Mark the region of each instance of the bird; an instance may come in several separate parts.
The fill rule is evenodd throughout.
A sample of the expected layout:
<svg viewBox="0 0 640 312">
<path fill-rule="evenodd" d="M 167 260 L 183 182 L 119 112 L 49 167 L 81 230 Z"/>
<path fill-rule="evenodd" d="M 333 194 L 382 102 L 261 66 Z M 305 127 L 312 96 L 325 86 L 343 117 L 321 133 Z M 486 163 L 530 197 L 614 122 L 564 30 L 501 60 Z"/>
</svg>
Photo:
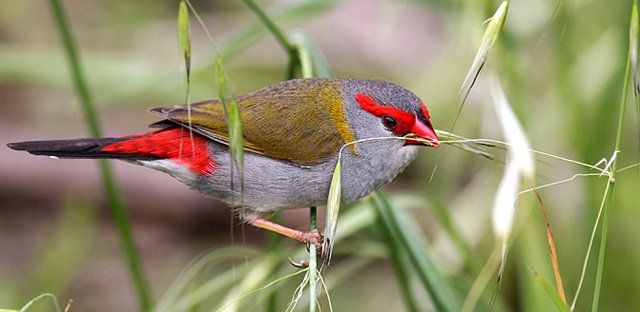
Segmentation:
<svg viewBox="0 0 640 312">
<path fill-rule="evenodd" d="M 317 230 L 301 231 L 268 220 L 269 216 L 281 210 L 321 206 L 326 203 L 334 169 L 341 153 L 341 201 L 347 203 L 360 199 L 393 180 L 416 158 L 420 146 L 437 148 L 440 144 L 424 101 L 410 91 L 394 83 L 381 80 L 346 78 L 307 78 L 283 81 L 251 93 L 226 99 L 237 103 L 242 124 L 244 150 L 241 187 L 234 183 L 234 165 L 229 147 L 229 132 L 222 100 L 211 100 L 165 108 L 151 108 L 150 112 L 160 117 L 159 121 L 149 126 L 156 129 L 139 134 L 118 137 L 18 142 L 7 144 L 11 149 L 58 158 L 117 159 L 167 173 L 202 194 L 221 200 L 237 211 L 241 220 L 256 227 L 276 232 L 306 244 L 313 244 L 321 248 L 324 238 Z"/>
</svg>

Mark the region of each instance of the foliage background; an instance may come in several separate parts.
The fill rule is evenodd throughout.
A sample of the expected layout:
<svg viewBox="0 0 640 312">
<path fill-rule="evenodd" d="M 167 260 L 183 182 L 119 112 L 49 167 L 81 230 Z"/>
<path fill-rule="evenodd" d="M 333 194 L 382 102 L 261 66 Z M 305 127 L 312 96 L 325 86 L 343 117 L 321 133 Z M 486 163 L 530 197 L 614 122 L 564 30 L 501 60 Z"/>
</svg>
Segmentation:
<svg viewBox="0 0 640 312">
<path fill-rule="evenodd" d="M 630 1 L 577 1 L 512 1 L 501 40 L 489 62 L 502 76 L 506 91 L 535 148 L 592 164 L 612 154 L 619 93 L 624 69 Z M 97 167 L 92 161 L 64 161 L 33 157 L 1 147 L 0 158 L 0 307 L 18 307 L 42 292 L 53 292 L 64 302 L 73 297 L 75 310 L 133 310 L 136 304 L 115 233 L 106 209 Z M 290 10 L 298 1 L 260 1 L 285 31 L 300 29 L 316 41 L 338 77 L 378 78 L 393 81 L 415 92 L 427 102 L 436 127 L 448 130 L 458 109 L 458 90 L 477 47 L 484 19 L 491 15 L 498 3 L 493 1 L 323 1 L 307 10 Z M 151 106 L 170 106 L 185 99 L 176 38 L 177 1 L 94 1 L 64 0 L 106 134 L 116 136 L 140 132 L 155 119 L 145 111 Z M 34 139 L 76 138 L 87 134 L 47 1 L 0 1 L 0 143 Z M 231 226 L 230 215 L 221 203 L 198 195 L 166 175 L 130 165 L 114 164 L 133 221 L 134 231 L 154 298 L 161 297 L 185 266 L 198 254 L 230 244 L 232 230 L 235 244 L 267 249 L 263 231 Z M 432 183 L 428 182 L 439 151 L 425 149 L 413 166 L 387 188 L 394 205 L 407 207 L 425 232 L 431 256 L 442 272 L 464 284 L 474 279 L 473 265 L 466 264 L 433 207 L 443 207 L 472 250 L 474 265 L 483 264 L 493 244 L 490 222 L 491 206 L 502 170 L 501 164 L 448 148 Z M 283 79 L 287 57 L 244 5 L 235 1 L 192 1 L 220 45 L 235 94 L 246 93 Z M 639 182 L 636 170 L 618 175 L 611 218 L 602 301 L 602 310 L 639 310 L 640 242 Z M 587 244 L 606 179 L 581 178 L 541 192 L 550 212 L 566 289 L 570 298 L 575 291 Z M 331 293 L 334 307 L 365 311 L 404 309 L 402 295 L 374 225 L 339 243 L 337 264 L 364 257 L 375 259 L 335 286 Z M 549 310 L 551 302 L 531 274 L 531 268 L 552 280 L 542 218 L 532 197 L 524 197 L 520 209 L 531 211 L 513 247 L 501 296 L 507 309 L 527 311 Z M 481 79 L 454 131 L 468 137 L 500 138 L 490 98 Z M 193 101 L 215 97 L 214 78 L 210 68 L 213 57 L 204 33 L 194 25 L 192 34 L 194 71 L 192 94 Z M 637 162 L 637 120 L 630 104 L 623 142 L 622 166 Z M 553 161 L 539 162 L 539 184 L 566 178 L 584 169 Z M 577 310 L 590 308 L 595 266 L 590 267 Z M 302 210 L 285 212 L 282 219 L 288 224 L 306 228 L 307 214 Z M 280 303 L 285 304 L 293 291 L 282 289 Z M 293 250 L 303 249 L 290 242 L 282 242 Z M 215 267 L 208 276 L 217 276 Z"/>
</svg>

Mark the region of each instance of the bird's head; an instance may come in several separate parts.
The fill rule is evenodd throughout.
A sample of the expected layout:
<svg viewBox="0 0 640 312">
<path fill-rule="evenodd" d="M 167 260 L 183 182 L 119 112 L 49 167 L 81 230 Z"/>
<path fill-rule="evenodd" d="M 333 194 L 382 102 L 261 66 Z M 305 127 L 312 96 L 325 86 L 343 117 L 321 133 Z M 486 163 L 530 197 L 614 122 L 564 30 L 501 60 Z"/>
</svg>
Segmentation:
<svg viewBox="0 0 640 312">
<path fill-rule="evenodd" d="M 354 79 L 348 81 L 345 87 L 345 95 L 352 104 L 350 110 L 366 122 L 370 131 L 367 135 L 387 137 L 391 136 L 400 137 L 412 137 L 416 139 L 404 139 L 404 145 L 423 145 L 437 148 L 440 144 L 438 137 L 431 123 L 428 110 L 424 102 L 413 93 L 397 85 L 383 81 Z M 364 137 L 360 134 L 359 139 Z"/>
</svg>

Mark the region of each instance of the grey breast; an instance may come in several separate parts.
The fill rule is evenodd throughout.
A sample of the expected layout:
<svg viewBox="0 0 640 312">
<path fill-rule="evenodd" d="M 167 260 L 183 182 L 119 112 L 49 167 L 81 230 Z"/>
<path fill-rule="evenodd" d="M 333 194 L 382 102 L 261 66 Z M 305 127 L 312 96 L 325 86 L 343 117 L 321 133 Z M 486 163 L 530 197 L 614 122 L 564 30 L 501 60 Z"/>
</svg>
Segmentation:
<svg viewBox="0 0 640 312">
<path fill-rule="evenodd" d="M 234 174 L 234 184 L 232 189 L 231 177 L 232 173 L 227 146 L 213 142 L 209 144 L 216 161 L 216 170 L 214 175 L 202 177 L 195 187 L 202 193 L 222 200 L 235 207 L 243 206 L 259 212 L 270 212 L 280 210 L 325 205 L 337 156 L 323 162 L 310 166 L 302 166 L 252 153 L 246 153 L 243 172 L 243 195 L 240 197 L 240 187 L 237 170 Z M 357 144 L 358 155 L 354 155 L 345 148 L 342 157 L 342 202 L 351 202 L 367 195 L 395 178 L 416 156 L 417 148 L 413 146 L 402 146 L 402 141 L 372 141 Z"/>
</svg>

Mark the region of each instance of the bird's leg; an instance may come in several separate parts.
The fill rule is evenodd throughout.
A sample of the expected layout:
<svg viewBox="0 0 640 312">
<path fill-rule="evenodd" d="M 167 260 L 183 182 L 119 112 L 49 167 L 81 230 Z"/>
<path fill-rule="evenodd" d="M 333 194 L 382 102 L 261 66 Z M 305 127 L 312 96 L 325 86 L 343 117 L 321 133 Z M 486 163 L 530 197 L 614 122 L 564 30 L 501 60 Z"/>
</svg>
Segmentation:
<svg viewBox="0 0 640 312">
<path fill-rule="evenodd" d="M 314 244 L 317 248 L 321 249 L 324 239 L 323 235 L 316 230 L 305 232 L 298 230 L 292 229 L 276 223 L 267 220 L 263 218 L 258 218 L 249 222 L 250 224 L 256 227 L 261 228 L 275 232 L 291 238 L 305 244 Z"/>
</svg>

